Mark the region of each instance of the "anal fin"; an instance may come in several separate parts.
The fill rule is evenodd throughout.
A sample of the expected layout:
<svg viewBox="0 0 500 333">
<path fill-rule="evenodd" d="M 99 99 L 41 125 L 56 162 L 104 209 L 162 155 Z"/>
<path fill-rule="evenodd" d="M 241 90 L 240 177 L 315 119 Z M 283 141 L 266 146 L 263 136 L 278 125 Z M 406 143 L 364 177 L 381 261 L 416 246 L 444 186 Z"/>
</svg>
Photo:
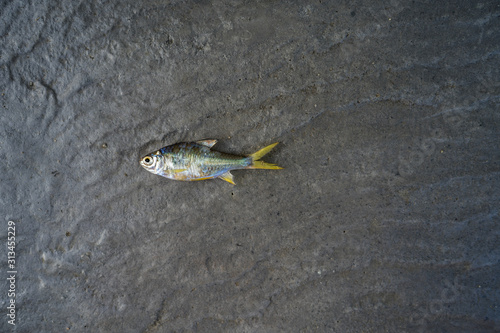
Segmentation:
<svg viewBox="0 0 500 333">
<path fill-rule="evenodd" d="M 237 185 L 234 183 L 233 176 L 230 172 L 231 171 L 228 171 L 218 177 L 219 178 L 228 182 L 232 184 L 233 185 Z"/>
</svg>

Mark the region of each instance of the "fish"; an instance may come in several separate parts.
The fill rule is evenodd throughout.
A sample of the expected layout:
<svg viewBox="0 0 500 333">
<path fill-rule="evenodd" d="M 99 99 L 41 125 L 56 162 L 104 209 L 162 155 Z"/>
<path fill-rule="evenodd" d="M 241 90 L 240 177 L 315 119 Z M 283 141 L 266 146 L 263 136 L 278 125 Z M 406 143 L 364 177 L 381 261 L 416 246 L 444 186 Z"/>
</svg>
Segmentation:
<svg viewBox="0 0 500 333">
<path fill-rule="evenodd" d="M 277 165 L 259 160 L 280 142 L 274 143 L 263 148 L 254 153 L 247 156 L 234 155 L 217 151 L 211 149 L 218 141 L 214 139 L 207 139 L 194 142 L 184 142 L 178 143 L 164 147 L 141 158 L 140 163 L 142 167 L 151 173 L 175 180 L 184 181 L 194 181 L 218 178 L 235 185 L 234 178 L 230 171 L 241 169 L 271 169 L 275 170 L 284 168 Z"/>
</svg>

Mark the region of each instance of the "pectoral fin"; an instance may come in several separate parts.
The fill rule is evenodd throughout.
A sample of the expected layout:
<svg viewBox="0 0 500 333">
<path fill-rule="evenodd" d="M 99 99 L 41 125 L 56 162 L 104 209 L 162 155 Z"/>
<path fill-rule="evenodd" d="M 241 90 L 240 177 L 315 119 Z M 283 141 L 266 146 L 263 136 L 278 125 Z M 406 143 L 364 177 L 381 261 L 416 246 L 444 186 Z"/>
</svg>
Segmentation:
<svg viewBox="0 0 500 333">
<path fill-rule="evenodd" d="M 201 140 L 196 142 L 196 143 L 206 146 L 210 148 L 214 146 L 217 142 L 217 140 L 213 139 L 209 139 L 205 140 Z"/>
<path fill-rule="evenodd" d="M 231 171 L 228 171 L 218 177 L 219 178 L 228 182 L 234 185 L 237 185 L 234 183 L 233 176 L 230 172 Z"/>
<path fill-rule="evenodd" d="M 189 170 L 187 169 L 172 169 L 168 171 L 171 173 L 179 173 Z"/>
</svg>

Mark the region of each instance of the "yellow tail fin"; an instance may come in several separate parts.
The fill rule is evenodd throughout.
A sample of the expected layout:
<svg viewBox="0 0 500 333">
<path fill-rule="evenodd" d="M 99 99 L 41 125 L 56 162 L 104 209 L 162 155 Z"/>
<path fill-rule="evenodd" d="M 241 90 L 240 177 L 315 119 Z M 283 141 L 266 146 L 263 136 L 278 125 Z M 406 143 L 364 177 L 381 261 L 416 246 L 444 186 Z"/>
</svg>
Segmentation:
<svg viewBox="0 0 500 333">
<path fill-rule="evenodd" d="M 258 160 L 261 158 L 265 155 L 279 143 L 277 142 L 265 147 L 250 155 L 248 156 L 252 158 L 252 164 L 246 168 L 251 169 L 284 169 L 274 164 L 264 162 Z"/>
</svg>

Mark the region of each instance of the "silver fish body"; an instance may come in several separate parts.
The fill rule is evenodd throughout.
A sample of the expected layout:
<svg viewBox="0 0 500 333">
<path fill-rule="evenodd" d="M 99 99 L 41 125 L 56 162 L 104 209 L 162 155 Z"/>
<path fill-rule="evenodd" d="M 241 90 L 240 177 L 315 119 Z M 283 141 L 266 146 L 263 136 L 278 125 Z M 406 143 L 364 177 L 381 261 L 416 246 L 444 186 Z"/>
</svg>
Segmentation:
<svg viewBox="0 0 500 333">
<path fill-rule="evenodd" d="M 179 143 L 164 147 L 143 157 L 140 162 L 143 167 L 150 172 L 170 179 L 186 181 L 190 181 L 219 178 L 229 182 L 234 185 L 233 175 L 229 171 L 240 169 L 282 169 L 281 167 L 258 160 L 264 155 L 272 149 L 277 143 L 268 146 L 249 156 L 241 156 L 224 153 L 212 150 L 211 147 L 218 141 L 214 140 L 201 140 L 203 141 Z"/>
</svg>

